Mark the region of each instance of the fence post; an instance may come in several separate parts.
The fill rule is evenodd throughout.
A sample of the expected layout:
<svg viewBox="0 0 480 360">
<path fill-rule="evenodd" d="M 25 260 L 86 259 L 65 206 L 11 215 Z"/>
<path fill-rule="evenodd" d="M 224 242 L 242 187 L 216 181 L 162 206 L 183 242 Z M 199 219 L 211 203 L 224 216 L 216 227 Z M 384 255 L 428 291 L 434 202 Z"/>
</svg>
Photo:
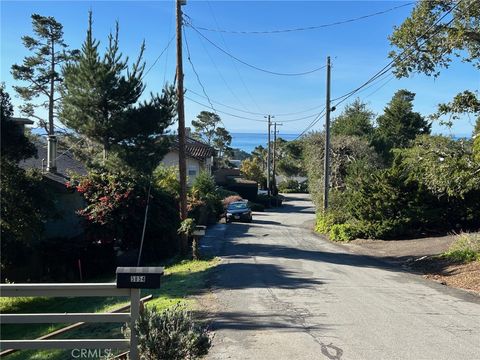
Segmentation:
<svg viewBox="0 0 480 360">
<path fill-rule="evenodd" d="M 131 318 L 131 322 L 130 326 L 131 330 L 130 345 L 130 360 L 139 360 L 138 341 L 138 335 L 135 328 L 135 324 L 140 314 L 140 289 L 136 289 L 132 288 L 131 290 L 131 312 L 130 314 Z"/>
</svg>

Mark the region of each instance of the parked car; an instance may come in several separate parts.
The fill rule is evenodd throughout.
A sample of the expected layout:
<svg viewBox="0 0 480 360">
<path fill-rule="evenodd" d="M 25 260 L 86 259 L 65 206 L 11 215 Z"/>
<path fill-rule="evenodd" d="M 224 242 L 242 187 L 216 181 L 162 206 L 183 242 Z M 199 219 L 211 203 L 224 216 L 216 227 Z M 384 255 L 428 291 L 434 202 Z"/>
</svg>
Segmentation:
<svg viewBox="0 0 480 360">
<path fill-rule="evenodd" d="M 241 221 L 252 222 L 252 212 L 248 205 L 248 203 L 244 201 L 236 201 L 238 202 L 233 202 L 228 205 L 226 209 L 226 222 L 228 223 L 234 221 Z"/>
</svg>

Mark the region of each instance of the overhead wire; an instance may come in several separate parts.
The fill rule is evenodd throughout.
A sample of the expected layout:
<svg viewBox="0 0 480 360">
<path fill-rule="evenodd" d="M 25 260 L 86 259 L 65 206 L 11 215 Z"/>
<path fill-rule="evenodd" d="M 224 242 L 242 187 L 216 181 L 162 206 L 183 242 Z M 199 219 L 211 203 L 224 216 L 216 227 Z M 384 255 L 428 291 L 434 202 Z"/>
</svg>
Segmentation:
<svg viewBox="0 0 480 360">
<path fill-rule="evenodd" d="M 186 46 L 187 52 L 187 58 L 192 68 L 192 69 L 196 76 L 198 82 L 206 98 L 210 105 L 210 106 L 214 113 L 216 113 L 216 110 L 210 98 L 206 92 L 205 88 L 203 84 L 200 79 L 199 75 L 195 68 L 195 67 L 191 59 L 191 55 L 186 34 L 184 28 L 183 30 L 184 38 Z"/>
<path fill-rule="evenodd" d="M 364 83 L 355 89 L 343 95 L 332 100 L 332 101 L 341 100 L 332 106 L 336 107 L 358 92 L 363 88 L 390 71 L 393 67 L 393 64 L 405 54 L 411 48 L 416 45 L 418 40 L 424 38 L 423 42 L 418 46 L 420 47 L 424 45 L 434 34 L 433 32 L 427 37 L 429 31 L 435 26 L 456 8 L 463 0 L 459 0 L 455 5 L 438 19 L 420 36 L 399 54 L 380 70 Z M 453 22 L 454 18 L 445 25 L 447 26 Z M 410 56 L 412 55 L 408 53 L 406 57 Z"/>
<path fill-rule="evenodd" d="M 168 37 L 170 37 L 172 33 L 172 24 L 175 18 L 176 10 L 176 5 L 173 1 L 172 3 L 173 4 L 172 8 L 172 11 L 169 22 L 169 32 Z M 163 79 L 163 83 L 165 83 L 166 79 L 167 70 L 168 66 L 169 55 L 170 51 L 170 47 L 168 47 L 167 50 L 165 57 L 165 61 Z"/>
<path fill-rule="evenodd" d="M 264 116 L 264 114 L 260 113 L 243 110 L 217 101 L 210 98 L 210 101 L 217 104 L 233 110 L 249 114 L 256 115 Z M 317 114 L 316 112 L 315 114 L 313 114 L 297 118 L 282 120 L 282 122 L 294 122 L 310 118 L 318 115 Z M 187 89 L 187 93 L 190 92 L 194 94 L 207 100 L 208 100 L 208 98 L 191 89 Z M 276 113 L 275 116 L 277 116 Z M 314 107 L 317 108 L 319 107 Z"/>
<path fill-rule="evenodd" d="M 332 102 L 336 100 L 341 100 L 334 104 L 332 108 L 336 107 L 358 92 L 362 89 L 390 71 L 393 67 L 394 62 L 398 60 L 402 56 L 412 47 L 416 44 L 419 39 L 425 38 L 419 47 L 423 46 L 434 34 L 433 32 L 427 37 L 429 31 L 455 9 L 463 0 L 459 0 L 455 5 L 438 19 L 427 29 L 425 33 L 420 36 L 398 55 L 391 61 L 375 74 L 371 78 L 361 85 L 353 90 L 343 95 L 332 100 Z M 297 137 L 298 138 L 301 136 L 320 120 L 320 118 L 318 118 Z M 452 23 L 455 19 L 454 18 L 445 25 L 447 26 Z M 411 54 L 407 54 L 407 57 L 413 55 Z"/>
<path fill-rule="evenodd" d="M 317 68 L 302 72 L 294 73 L 286 73 L 273 71 L 266 69 L 261 68 L 255 65 L 253 65 L 237 57 L 224 49 L 211 40 L 202 33 L 191 24 L 187 22 L 187 25 L 196 32 L 209 43 L 221 52 L 242 64 L 258 71 L 274 75 L 281 76 L 301 76 L 311 74 L 316 72 L 326 67 L 326 65 L 321 66 Z"/>
<path fill-rule="evenodd" d="M 196 28 L 202 30 L 212 32 L 224 33 L 237 34 L 253 34 L 257 35 L 266 34 L 278 34 L 290 32 L 306 31 L 313 30 L 335 26 L 358 21 L 366 19 L 372 17 L 380 15 L 414 4 L 416 2 L 410 2 L 405 4 L 404 4 L 370 14 L 365 15 L 345 20 L 338 21 L 330 23 L 311 26 L 285 29 L 270 30 L 258 31 L 242 31 L 219 29 L 214 29 L 200 26 L 196 26 Z"/>
<path fill-rule="evenodd" d="M 164 48 L 160 54 L 153 63 L 145 72 L 142 77 L 142 81 L 146 76 L 152 69 L 157 63 L 161 57 L 170 46 L 175 37 L 174 35 L 173 37 L 171 37 L 165 48 Z"/>
<path fill-rule="evenodd" d="M 325 112 L 326 108 L 324 108 L 310 124 L 294 139 L 294 141 L 298 139 L 304 135 L 306 133 L 322 119 L 322 116 Z"/>
<path fill-rule="evenodd" d="M 219 113 L 221 113 L 237 118 L 252 121 L 260 122 L 264 123 L 268 122 L 266 120 L 262 120 L 251 118 L 246 117 L 230 113 L 225 111 L 219 110 L 215 110 Z M 199 105 L 209 108 L 210 106 L 193 99 L 186 95 L 184 97 L 189 100 Z"/>
<path fill-rule="evenodd" d="M 252 94 L 243 77 L 240 72 L 236 63 L 232 58 L 229 58 L 235 70 L 235 71 L 247 94 L 252 103 L 253 103 L 259 112 L 265 113 L 260 107 L 254 96 Z M 212 6 L 210 0 L 206 0 L 209 6 L 210 11 L 215 22 L 217 28 L 220 29 L 219 21 L 218 21 Z M 226 50 L 230 52 L 231 51 L 222 33 L 220 33 L 220 36 L 224 45 Z M 202 46 L 203 44 L 203 40 L 201 40 L 202 42 Z"/>
<path fill-rule="evenodd" d="M 243 101 L 240 99 L 227 82 L 223 76 L 222 72 L 220 70 L 217 66 L 216 63 L 211 55 L 207 45 L 205 44 L 203 39 L 199 37 L 200 42 L 206 53 L 214 65 L 219 74 L 232 95 L 241 106 L 242 108 L 247 109 Z M 219 23 L 216 16 L 210 0 L 207 0 L 208 7 L 211 15 L 215 23 L 217 28 L 220 28 Z M 245 84 L 244 85 L 245 89 L 250 98 L 250 100 L 254 103 L 258 110 L 260 109 Z M 243 79 L 239 73 L 238 69 L 234 60 L 230 58 L 228 59 L 232 64 L 236 70 L 237 74 L 242 82 L 243 83 Z M 227 51 L 231 51 L 230 50 L 227 43 L 224 38 L 223 34 L 220 34 L 221 39 Z M 198 37 L 198 34 L 195 35 Z"/>
</svg>

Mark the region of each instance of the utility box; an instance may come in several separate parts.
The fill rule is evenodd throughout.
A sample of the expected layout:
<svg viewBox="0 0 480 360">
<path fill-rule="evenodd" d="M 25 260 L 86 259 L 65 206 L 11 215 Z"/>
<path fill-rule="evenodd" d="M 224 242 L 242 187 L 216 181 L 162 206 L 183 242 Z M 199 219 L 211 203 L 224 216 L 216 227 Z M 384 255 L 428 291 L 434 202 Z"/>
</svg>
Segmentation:
<svg viewBox="0 0 480 360">
<path fill-rule="evenodd" d="M 117 288 L 131 288 L 152 289 L 156 289 L 160 288 L 160 279 L 164 272 L 164 267 L 118 267 L 116 271 L 116 278 Z"/>
</svg>

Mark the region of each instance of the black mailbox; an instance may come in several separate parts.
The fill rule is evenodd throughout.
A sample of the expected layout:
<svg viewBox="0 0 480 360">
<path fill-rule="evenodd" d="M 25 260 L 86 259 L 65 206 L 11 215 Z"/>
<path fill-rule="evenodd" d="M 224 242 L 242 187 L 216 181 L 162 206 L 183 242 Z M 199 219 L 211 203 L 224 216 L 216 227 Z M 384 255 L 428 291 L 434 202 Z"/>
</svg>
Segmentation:
<svg viewBox="0 0 480 360">
<path fill-rule="evenodd" d="M 116 271 L 117 288 L 131 288 L 154 289 L 160 288 L 160 279 L 164 272 L 163 267 L 118 267 Z"/>
</svg>

